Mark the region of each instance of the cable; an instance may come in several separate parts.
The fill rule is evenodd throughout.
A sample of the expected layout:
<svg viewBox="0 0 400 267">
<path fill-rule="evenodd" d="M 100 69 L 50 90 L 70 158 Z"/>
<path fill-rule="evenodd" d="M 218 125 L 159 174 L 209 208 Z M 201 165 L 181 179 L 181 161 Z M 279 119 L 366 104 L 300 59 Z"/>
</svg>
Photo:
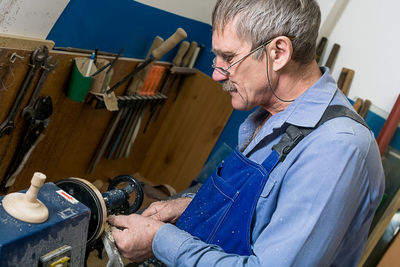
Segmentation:
<svg viewBox="0 0 400 267">
<path fill-rule="evenodd" d="M 269 76 L 268 63 L 268 58 L 267 49 L 265 49 L 266 55 L 266 64 L 267 76 L 268 86 L 273 95 L 279 100 L 283 102 L 292 102 L 296 100 L 297 99 L 287 100 L 283 99 L 278 96 L 277 95 L 273 89 L 272 88 Z"/>
</svg>

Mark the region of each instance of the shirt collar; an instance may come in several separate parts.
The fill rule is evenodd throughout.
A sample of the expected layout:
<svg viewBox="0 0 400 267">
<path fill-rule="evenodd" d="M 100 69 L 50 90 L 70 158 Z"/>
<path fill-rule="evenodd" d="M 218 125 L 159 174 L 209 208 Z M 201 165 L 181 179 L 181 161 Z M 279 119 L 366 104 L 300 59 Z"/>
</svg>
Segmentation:
<svg viewBox="0 0 400 267">
<path fill-rule="evenodd" d="M 337 83 L 330 74 L 329 70 L 325 67 L 320 68 L 322 75 L 318 81 L 307 90 L 287 108 L 287 116 L 285 121 L 290 124 L 302 127 L 315 127 L 321 118 L 325 110 L 332 100 L 336 92 L 337 88 Z"/>
<path fill-rule="evenodd" d="M 325 110 L 333 98 L 337 89 L 337 84 L 325 66 L 320 68 L 322 75 L 319 80 L 308 89 L 290 105 L 283 111 L 276 114 L 267 120 L 260 132 L 246 149 L 247 150 L 251 148 L 266 136 L 271 134 L 274 130 L 274 129 L 281 128 L 284 123 L 288 123 L 294 125 L 302 127 L 315 127 L 318 122 L 321 118 Z M 255 112 L 249 115 L 249 116 L 241 126 L 239 132 L 239 148 L 243 149 L 250 140 L 255 129 L 263 120 L 268 113 L 263 108 L 258 108 Z"/>
</svg>

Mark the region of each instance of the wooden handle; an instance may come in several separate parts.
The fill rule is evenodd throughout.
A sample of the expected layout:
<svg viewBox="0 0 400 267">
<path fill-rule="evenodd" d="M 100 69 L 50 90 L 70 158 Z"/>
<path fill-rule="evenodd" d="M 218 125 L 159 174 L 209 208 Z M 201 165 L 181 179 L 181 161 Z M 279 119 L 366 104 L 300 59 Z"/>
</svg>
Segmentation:
<svg viewBox="0 0 400 267">
<path fill-rule="evenodd" d="M 158 36 L 156 36 L 146 56 L 146 59 L 150 58 L 152 52 L 162 44 L 164 40 L 162 37 Z"/>
<path fill-rule="evenodd" d="M 353 107 L 357 113 L 359 113 L 361 108 L 363 104 L 363 100 L 361 98 L 357 98 L 353 105 Z"/>
<path fill-rule="evenodd" d="M 338 88 L 342 91 L 343 86 L 345 78 L 346 78 L 347 72 L 347 68 L 342 68 L 342 70 L 339 76 L 337 83 Z"/>
<path fill-rule="evenodd" d="M 365 118 L 371 105 L 371 101 L 367 99 L 363 102 L 363 104 L 359 112 L 358 112 L 361 117 Z"/>
<path fill-rule="evenodd" d="M 140 91 L 145 80 L 149 72 L 150 71 L 155 60 L 159 59 L 166 53 L 178 44 L 182 39 L 186 38 L 186 33 L 182 28 L 178 28 L 176 32 L 170 37 L 160 45 L 151 52 L 153 56 L 154 61 L 153 62 L 149 64 L 142 70 L 134 76 L 134 78 L 129 86 L 127 90 L 129 95 Z"/>
<path fill-rule="evenodd" d="M 337 57 L 338 53 L 340 49 L 340 45 L 335 43 L 329 55 L 325 65 L 327 67 L 332 71 L 333 65 Z"/>
<path fill-rule="evenodd" d="M 318 64 L 322 56 L 324 50 L 327 44 L 327 40 L 328 41 L 326 37 L 322 37 L 317 47 L 316 52 L 316 60 Z"/>
<path fill-rule="evenodd" d="M 354 75 L 354 71 L 350 69 L 347 69 L 347 71 L 345 79 L 343 83 L 342 92 L 344 93 L 347 97 L 350 89 L 351 83 L 353 79 Z"/>
<path fill-rule="evenodd" d="M 174 66 L 180 66 L 183 58 L 187 51 L 188 51 L 190 44 L 188 41 L 183 41 L 180 46 L 177 53 L 172 62 Z"/>
<path fill-rule="evenodd" d="M 155 60 L 159 60 L 160 59 L 169 51 L 173 48 L 181 41 L 187 37 L 186 33 L 182 28 L 178 28 L 175 33 L 164 42 L 157 48 L 152 52 L 152 54 Z"/>
<path fill-rule="evenodd" d="M 190 45 L 189 49 L 187 53 L 183 59 L 182 62 L 182 66 L 184 67 L 188 67 L 191 60 L 193 56 L 195 51 L 198 46 L 197 42 L 193 41 Z"/>
<path fill-rule="evenodd" d="M 39 172 L 35 172 L 31 180 L 31 185 L 27 192 L 26 193 L 26 198 L 29 202 L 34 203 L 37 201 L 37 195 L 39 190 L 43 185 L 46 179 L 46 175 L 43 175 L 45 174 Z"/>
</svg>

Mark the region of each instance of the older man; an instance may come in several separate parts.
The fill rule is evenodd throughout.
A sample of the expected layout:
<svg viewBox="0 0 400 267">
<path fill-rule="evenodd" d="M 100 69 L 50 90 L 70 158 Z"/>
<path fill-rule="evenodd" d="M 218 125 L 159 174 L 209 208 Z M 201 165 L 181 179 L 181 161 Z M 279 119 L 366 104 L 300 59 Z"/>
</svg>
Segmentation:
<svg viewBox="0 0 400 267">
<path fill-rule="evenodd" d="M 373 216 L 382 196 L 384 184 L 384 176 L 378 149 L 373 135 L 364 122 L 353 110 L 346 98 L 337 88 L 336 83 L 326 68 L 319 68 L 315 60 L 315 49 L 320 20 L 320 10 L 315 0 L 218 0 L 214 9 L 212 46 L 215 53 L 213 79 L 222 83 L 224 89 L 231 95 L 233 108 L 241 110 L 248 110 L 258 107 L 239 128 L 239 147 L 222 162 L 215 172 L 204 184 L 194 198 L 182 198 L 153 204 L 141 215 L 117 216 L 109 221 L 119 228 L 113 230 L 114 238 L 123 255 L 135 261 L 141 260 L 153 255 L 169 266 L 355 266 L 360 258 Z"/>
</svg>

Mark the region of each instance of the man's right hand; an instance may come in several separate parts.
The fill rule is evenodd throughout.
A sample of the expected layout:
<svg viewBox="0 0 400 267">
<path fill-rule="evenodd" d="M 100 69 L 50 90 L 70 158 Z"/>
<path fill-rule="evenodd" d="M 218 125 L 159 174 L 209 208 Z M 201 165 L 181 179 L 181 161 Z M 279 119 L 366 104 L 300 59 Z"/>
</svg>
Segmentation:
<svg viewBox="0 0 400 267">
<path fill-rule="evenodd" d="M 146 216 L 160 221 L 174 224 L 179 218 L 189 204 L 193 198 L 184 197 L 186 198 L 180 198 L 164 201 L 153 202 L 147 209 L 143 211 L 142 216 Z"/>
</svg>

